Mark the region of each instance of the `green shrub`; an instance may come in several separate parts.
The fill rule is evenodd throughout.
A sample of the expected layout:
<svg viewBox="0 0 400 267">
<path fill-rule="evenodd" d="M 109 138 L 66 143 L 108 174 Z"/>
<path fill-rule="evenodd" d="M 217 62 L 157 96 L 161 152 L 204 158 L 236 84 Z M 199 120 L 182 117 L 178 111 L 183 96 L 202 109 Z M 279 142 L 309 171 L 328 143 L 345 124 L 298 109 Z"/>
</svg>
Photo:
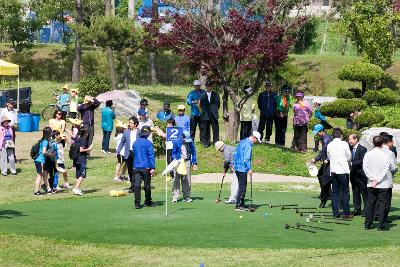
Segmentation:
<svg viewBox="0 0 400 267">
<path fill-rule="evenodd" d="M 94 97 L 100 94 L 108 91 L 111 89 L 111 85 L 109 81 L 109 80 L 99 77 L 85 77 L 83 78 L 82 78 L 79 84 L 79 89 L 81 97 L 82 96 L 89 95 Z"/>
<path fill-rule="evenodd" d="M 363 99 L 370 105 L 372 105 L 385 106 L 394 104 L 400 101 L 400 95 L 392 90 L 388 88 L 383 88 L 385 89 L 377 90 L 369 90 L 364 94 Z"/>
<path fill-rule="evenodd" d="M 385 126 L 390 128 L 399 129 L 400 129 L 400 120 L 392 120 L 388 122 Z"/>
<path fill-rule="evenodd" d="M 341 80 L 359 81 L 369 83 L 371 83 L 384 77 L 384 72 L 381 67 L 378 66 L 370 63 L 362 62 L 357 62 L 359 63 L 354 63 L 348 64 L 344 66 L 339 70 L 338 74 L 338 78 Z"/>
<path fill-rule="evenodd" d="M 325 115 L 325 116 L 332 117 L 346 118 L 349 114 L 357 110 L 359 111 L 367 107 L 368 106 L 366 102 L 364 100 L 355 98 L 353 99 L 338 99 L 332 102 L 324 104 L 321 108 L 321 113 Z"/>
<path fill-rule="evenodd" d="M 157 157 L 161 157 L 160 156 L 165 154 L 166 148 L 165 144 L 165 140 L 157 134 L 153 133 L 153 144 L 156 151 L 156 153 Z M 154 122 L 154 126 L 158 126 L 161 130 L 165 132 L 166 130 L 166 122 L 158 121 L 160 120 L 155 120 Z"/>
<path fill-rule="evenodd" d="M 375 124 L 377 124 L 385 120 L 384 114 L 383 114 L 379 112 L 368 111 L 362 113 L 358 116 L 356 117 L 354 121 L 356 124 L 358 128 L 370 127 Z"/>
<path fill-rule="evenodd" d="M 354 92 L 350 91 L 349 89 L 341 88 L 337 90 L 336 94 L 337 98 L 346 99 L 350 99 L 355 98 L 355 96 Z"/>
</svg>

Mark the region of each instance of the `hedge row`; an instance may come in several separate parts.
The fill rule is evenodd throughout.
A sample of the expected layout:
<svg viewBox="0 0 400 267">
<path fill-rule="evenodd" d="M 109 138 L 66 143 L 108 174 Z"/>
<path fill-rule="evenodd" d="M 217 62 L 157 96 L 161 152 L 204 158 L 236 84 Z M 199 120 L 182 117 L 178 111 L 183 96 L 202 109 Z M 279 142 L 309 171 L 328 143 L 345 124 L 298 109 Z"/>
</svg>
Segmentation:
<svg viewBox="0 0 400 267">
<path fill-rule="evenodd" d="M 325 116 L 332 117 L 346 118 L 353 112 L 357 110 L 359 111 L 364 109 L 368 106 L 367 102 L 361 99 L 354 98 L 352 99 L 338 99 L 332 102 L 325 104 L 321 107 L 321 111 Z"/>
</svg>

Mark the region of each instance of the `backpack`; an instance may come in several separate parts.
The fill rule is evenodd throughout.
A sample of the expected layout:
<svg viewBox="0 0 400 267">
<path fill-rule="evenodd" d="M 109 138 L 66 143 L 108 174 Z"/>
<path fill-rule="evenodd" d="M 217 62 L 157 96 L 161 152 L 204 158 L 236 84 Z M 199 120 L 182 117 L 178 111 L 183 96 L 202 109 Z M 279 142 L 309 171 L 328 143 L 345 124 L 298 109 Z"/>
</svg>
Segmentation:
<svg viewBox="0 0 400 267">
<path fill-rule="evenodd" d="M 73 143 L 70 147 L 69 153 L 69 157 L 71 160 L 75 160 L 77 158 L 80 148 L 80 147 L 77 143 L 76 141 L 75 143 Z"/>
<path fill-rule="evenodd" d="M 41 140 L 40 140 L 32 146 L 30 154 L 31 158 L 34 160 L 38 157 L 40 148 Z"/>
</svg>

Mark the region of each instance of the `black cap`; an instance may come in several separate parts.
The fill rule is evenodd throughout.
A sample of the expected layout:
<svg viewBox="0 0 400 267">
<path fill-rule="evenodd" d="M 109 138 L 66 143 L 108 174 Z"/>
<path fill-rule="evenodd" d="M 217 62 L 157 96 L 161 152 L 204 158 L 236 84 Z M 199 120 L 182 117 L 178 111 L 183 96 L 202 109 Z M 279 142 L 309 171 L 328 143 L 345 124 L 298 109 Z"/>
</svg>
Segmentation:
<svg viewBox="0 0 400 267">
<path fill-rule="evenodd" d="M 272 81 L 268 80 L 265 82 L 266 87 L 267 86 L 272 86 L 273 85 Z"/>
<path fill-rule="evenodd" d="M 212 86 L 213 85 L 212 81 L 206 81 L 205 86 Z"/>
<path fill-rule="evenodd" d="M 291 89 L 288 85 L 284 85 L 281 87 L 281 91 L 284 92 L 290 92 L 291 90 Z"/>
<path fill-rule="evenodd" d="M 139 134 L 141 137 L 145 137 L 147 138 L 152 132 L 150 127 L 148 126 L 143 126 Z"/>
<path fill-rule="evenodd" d="M 148 100 L 146 99 L 141 99 L 140 104 L 146 104 L 147 105 L 148 104 Z"/>
<path fill-rule="evenodd" d="M 165 102 L 164 101 L 163 106 L 167 106 L 170 107 L 170 103 L 169 102 Z"/>
</svg>

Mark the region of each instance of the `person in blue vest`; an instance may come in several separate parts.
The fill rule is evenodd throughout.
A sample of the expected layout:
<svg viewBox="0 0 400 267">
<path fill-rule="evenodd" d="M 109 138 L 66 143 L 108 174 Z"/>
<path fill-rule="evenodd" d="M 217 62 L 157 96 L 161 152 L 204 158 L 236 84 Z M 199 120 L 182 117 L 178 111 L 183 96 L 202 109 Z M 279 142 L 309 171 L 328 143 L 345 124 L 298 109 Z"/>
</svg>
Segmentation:
<svg viewBox="0 0 400 267">
<path fill-rule="evenodd" d="M 169 119 L 171 118 L 174 119 L 174 114 L 171 110 L 170 107 L 170 103 L 168 102 L 164 102 L 163 107 L 163 109 L 159 111 L 156 115 L 156 119 L 160 120 L 161 121 L 165 122 Z"/>
<path fill-rule="evenodd" d="M 155 170 L 155 157 L 153 144 L 147 139 L 152 132 L 149 126 L 143 126 L 139 134 L 139 138 L 134 143 L 132 148 L 134 156 L 134 162 L 133 166 L 134 170 L 134 200 L 136 209 L 141 209 L 141 184 L 143 179 L 144 185 L 145 196 L 144 207 L 152 207 L 156 205 L 152 202 L 151 191 L 151 177 L 154 176 Z"/>
<path fill-rule="evenodd" d="M 177 141 L 173 142 L 172 157 L 173 160 L 183 160 L 186 168 L 186 174 L 182 174 L 177 170 L 174 177 L 172 190 L 173 196 L 172 202 L 177 202 L 180 194 L 180 184 L 182 184 L 183 201 L 188 202 L 192 202 L 191 195 L 191 170 L 196 171 L 197 169 L 197 165 L 196 150 L 193 141 L 190 136 L 190 131 L 183 131 L 182 139 Z"/>
<path fill-rule="evenodd" d="M 201 118 L 201 114 L 199 108 L 200 100 L 201 96 L 205 93 L 205 91 L 201 89 L 201 83 L 199 80 L 195 80 L 193 84 L 194 86 L 194 90 L 193 90 L 188 94 L 187 99 L 187 104 L 190 105 L 191 109 L 190 120 L 190 129 L 191 137 L 194 142 L 195 138 L 195 137 L 197 126 L 199 127 L 200 132 L 202 131 L 201 122 L 202 124 Z"/>
<path fill-rule="evenodd" d="M 244 200 L 246 192 L 247 182 L 247 177 L 248 173 L 251 176 L 253 172 L 251 168 L 252 154 L 253 143 L 261 142 L 261 135 L 258 131 L 253 131 L 251 136 L 247 138 L 240 141 L 236 149 L 233 164 L 236 175 L 238 179 L 239 188 L 238 190 L 235 210 L 240 211 L 247 211 L 249 207 L 245 206 Z"/>
<path fill-rule="evenodd" d="M 178 116 L 175 117 L 175 121 L 178 128 L 179 127 L 183 128 L 184 131 L 190 131 L 190 119 L 189 117 L 185 115 L 185 105 L 179 105 L 178 108 Z"/>
<path fill-rule="evenodd" d="M 102 152 L 107 154 L 111 153 L 109 150 L 109 146 L 110 138 L 113 128 L 113 123 L 116 117 L 116 116 L 113 109 L 112 108 L 113 103 L 112 100 L 107 100 L 106 103 L 106 107 L 103 108 L 101 112 L 102 118 L 102 127 L 103 133 L 102 148 Z"/>
</svg>

